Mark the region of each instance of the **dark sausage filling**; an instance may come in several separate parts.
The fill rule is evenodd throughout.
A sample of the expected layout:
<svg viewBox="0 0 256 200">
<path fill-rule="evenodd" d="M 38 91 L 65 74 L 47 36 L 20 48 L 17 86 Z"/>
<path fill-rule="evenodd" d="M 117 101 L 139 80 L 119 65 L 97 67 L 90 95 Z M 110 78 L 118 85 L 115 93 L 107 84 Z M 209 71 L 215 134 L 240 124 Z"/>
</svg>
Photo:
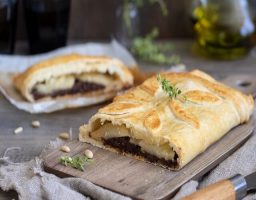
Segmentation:
<svg viewBox="0 0 256 200">
<path fill-rule="evenodd" d="M 112 147 L 116 149 L 121 152 L 129 153 L 133 155 L 145 157 L 144 158 L 147 160 L 154 163 L 158 163 L 171 168 L 177 168 L 178 164 L 177 162 L 178 156 L 176 152 L 175 153 L 174 160 L 166 160 L 162 158 L 159 158 L 153 155 L 142 151 L 140 146 L 136 145 L 137 144 L 130 143 L 130 137 L 129 137 L 125 136 L 127 137 L 122 137 L 106 139 L 103 139 L 104 145 Z"/>
<path fill-rule="evenodd" d="M 90 92 L 100 90 L 105 89 L 105 87 L 104 85 L 90 82 L 83 82 L 77 79 L 76 79 L 74 84 L 72 88 L 68 89 L 60 90 L 54 92 L 50 94 L 42 94 L 40 93 L 35 89 L 32 90 L 32 94 L 35 100 L 37 100 L 43 98 L 47 96 L 55 97 L 59 96 L 63 96 L 69 94 L 74 94 Z"/>
</svg>

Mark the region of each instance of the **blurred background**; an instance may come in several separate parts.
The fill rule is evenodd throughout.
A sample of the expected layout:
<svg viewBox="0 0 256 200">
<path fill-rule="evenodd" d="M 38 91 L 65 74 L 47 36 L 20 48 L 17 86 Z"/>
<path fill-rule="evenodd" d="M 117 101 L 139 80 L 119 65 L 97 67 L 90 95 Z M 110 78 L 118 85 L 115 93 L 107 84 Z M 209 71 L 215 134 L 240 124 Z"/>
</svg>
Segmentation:
<svg viewBox="0 0 256 200">
<path fill-rule="evenodd" d="M 116 36 L 121 32 L 127 30 L 117 30 L 122 26 L 123 20 L 122 15 L 127 13 L 131 18 L 131 21 L 139 22 L 136 27 L 131 27 L 137 31 L 135 36 L 148 34 L 156 25 L 159 30 L 159 38 L 163 39 L 191 37 L 193 33 L 192 24 L 189 19 L 188 10 L 190 2 L 186 0 L 181 0 L 163 1 L 166 10 L 168 10 L 168 15 L 163 15 L 161 11 L 160 6 L 155 0 L 140 4 L 144 1 L 108 0 L 45 0 L 0 0 L 0 41 L 10 42 L 12 39 L 15 50 L 15 43 L 22 41 L 29 41 L 30 46 L 36 39 L 37 32 L 47 37 L 46 29 L 42 31 L 42 27 L 50 26 L 55 33 L 59 31 L 60 27 L 66 27 L 67 30 L 60 30 L 64 33 L 67 41 L 107 41 Z M 124 10 L 125 4 L 131 4 L 135 6 L 135 19 L 133 19 L 134 12 L 134 8 Z M 31 48 L 30 53 L 40 53 L 48 50 Z M 2 51 L 1 53 L 10 53 L 14 50 L 6 50 L 6 52 Z M 59 46 L 65 46 L 64 42 L 60 42 Z M 63 37 L 61 32 L 58 39 Z"/>
<path fill-rule="evenodd" d="M 83 40 L 106 40 L 110 38 L 112 33 L 115 31 L 115 17 L 118 8 L 123 5 L 124 0 L 71 0 L 69 23 L 68 39 Z M 193 32 L 192 25 L 187 11 L 191 2 L 188 0 L 165 0 L 169 13 L 166 17 L 161 14 L 158 4 L 150 5 L 146 5 L 140 8 L 141 26 L 141 34 L 147 33 L 156 25 L 159 27 L 160 33 L 159 37 L 164 39 L 175 38 L 191 37 Z M 26 31 L 25 22 L 22 4 L 22 0 L 20 0 L 18 7 L 17 34 L 17 40 L 25 40 L 27 36 Z"/>
<path fill-rule="evenodd" d="M 164 51 L 169 52 L 174 50 L 174 45 L 168 44 L 156 44 L 154 40 L 161 41 L 170 41 L 180 39 L 190 39 L 195 41 L 191 51 L 208 58 L 229 60 L 239 58 L 245 56 L 255 44 L 255 26 L 256 0 L 138 0 L 29 0 L 0 0 L 0 53 L 4 54 L 21 53 L 17 48 L 22 46 L 22 53 L 29 54 L 34 54 L 43 53 L 73 43 L 83 43 L 89 41 L 109 41 L 114 38 L 131 51 L 135 55 L 140 58 L 162 64 L 178 63 L 180 59 L 174 55 L 171 59 L 166 57 Z"/>
</svg>

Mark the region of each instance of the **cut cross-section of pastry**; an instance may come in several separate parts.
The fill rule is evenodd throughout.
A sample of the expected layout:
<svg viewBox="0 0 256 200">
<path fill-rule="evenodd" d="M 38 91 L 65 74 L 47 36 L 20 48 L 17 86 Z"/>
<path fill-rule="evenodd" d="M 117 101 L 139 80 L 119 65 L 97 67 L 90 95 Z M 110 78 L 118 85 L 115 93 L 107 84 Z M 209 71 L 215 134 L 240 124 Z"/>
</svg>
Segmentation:
<svg viewBox="0 0 256 200">
<path fill-rule="evenodd" d="M 180 169 L 198 155 L 203 152 L 212 144 L 218 140 L 234 127 L 240 124 L 248 121 L 253 111 L 254 104 L 252 96 L 243 94 L 237 90 L 224 85 L 218 82 L 208 75 L 200 71 L 196 71 L 183 73 L 162 73 L 160 77 L 164 80 L 164 87 L 156 76 L 148 79 L 141 85 L 128 91 L 120 96 L 117 96 L 112 103 L 102 108 L 90 119 L 88 124 L 81 126 L 79 137 L 80 141 L 86 142 L 102 148 L 156 164 L 172 169 Z M 166 93 L 168 89 L 177 92 L 176 96 L 170 96 L 172 92 Z"/>
<path fill-rule="evenodd" d="M 116 94 L 116 92 L 133 85 L 133 77 L 129 70 L 124 65 L 122 62 L 116 59 L 102 56 L 87 56 L 76 54 L 66 55 L 57 57 L 35 64 L 22 73 L 15 77 L 14 84 L 16 87 L 28 101 L 32 102 L 38 100 L 44 100 L 56 98 L 71 98 L 75 95 L 82 96 L 95 96 L 107 94 L 108 98 L 110 93 Z"/>
</svg>

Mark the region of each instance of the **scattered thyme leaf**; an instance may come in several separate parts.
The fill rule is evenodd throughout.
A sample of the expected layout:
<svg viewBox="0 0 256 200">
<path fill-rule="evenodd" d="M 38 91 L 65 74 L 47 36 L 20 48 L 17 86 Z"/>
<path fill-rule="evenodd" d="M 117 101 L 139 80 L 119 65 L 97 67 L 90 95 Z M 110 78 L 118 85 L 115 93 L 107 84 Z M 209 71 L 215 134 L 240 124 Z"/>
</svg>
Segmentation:
<svg viewBox="0 0 256 200">
<path fill-rule="evenodd" d="M 162 44 L 157 44 L 153 41 L 159 34 L 158 28 L 154 28 L 145 38 L 141 37 L 137 37 L 133 40 L 131 50 L 135 55 L 144 60 L 147 61 L 160 64 L 165 64 L 172 65 L 179 64 L 180 62 L 180 58 L 178 55 L 174 54 L 170 56 L 165 55 L 165 52 L 174 50 L 174 45 L 170 43 Z"/>
<path fill-rule="evenodd" d="M 182 92 L 179 88 L 174 85 L 172 85 L 169 81 L 164 78 L 163 79 L 159 73 L 157 76 L 157 80 L 161 86 L 162 90 L 166 92 L 166 93 L 171 99 L 175 99 L 176 98 L 180 95 L 181 95 Z M 182 96 L 185 98 L 183 99 L 187 98 L 183 95 Z"/>
<path fill-rule="evenodd" d="M 60 163 L 66 166 L 70 166 L 74 168 L 78 169 L 82 171 L 84 171 L 84 167 L 86 164 L 90 164 L 92 161 L 92 159 L 90 159 L 84 155 L 82 156 L 76 156 L 72 158 L 73 157 L 67 156 L 62 156 L 60 159 Z"/>
</svg>

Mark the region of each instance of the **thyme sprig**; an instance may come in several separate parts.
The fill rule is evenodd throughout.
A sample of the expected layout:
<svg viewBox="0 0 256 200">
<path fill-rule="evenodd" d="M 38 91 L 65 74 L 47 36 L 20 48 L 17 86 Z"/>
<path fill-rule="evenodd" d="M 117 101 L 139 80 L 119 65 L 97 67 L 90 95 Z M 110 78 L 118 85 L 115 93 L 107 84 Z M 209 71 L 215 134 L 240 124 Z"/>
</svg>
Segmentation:
<svg viewBox="0 0 256 200">
<path fill-rule="evenodd" d="M 162 90 L 165 91 L 168 96 L 172 99 L 174 99 L 178 97 L 182 92 L 179 88 L 172 84 L 167 80 L 164 77 L 163 79 L 159 73 L 157 76 L 157 80 L 161 86 Z M 185 101 L 185 97 L 182 96 L 184 99 Z"/>
<path fill-rule="evenodd" d="M 84 155 L 82 156 L 77 156 L 73 157 L 67 156 L 62 156 L 60 159 L 60 163 L 66 166 L 70 166 L 74 168 L 79 169 L 79 170 L 84 171 L 84 167 L 86 164 L 90 164 L 92 161 L 92 159 L 90 159 Z"/>
</svg>

